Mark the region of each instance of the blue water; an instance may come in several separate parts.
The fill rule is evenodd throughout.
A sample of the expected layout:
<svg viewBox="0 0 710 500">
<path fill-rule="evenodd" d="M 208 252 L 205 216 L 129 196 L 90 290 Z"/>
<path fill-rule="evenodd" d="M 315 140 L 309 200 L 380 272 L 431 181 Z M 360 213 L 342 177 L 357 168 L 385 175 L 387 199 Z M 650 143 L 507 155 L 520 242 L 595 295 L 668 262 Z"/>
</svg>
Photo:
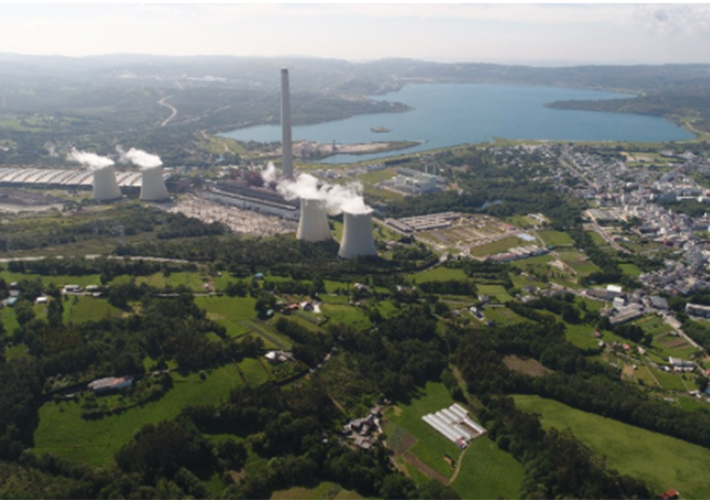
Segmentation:
<svg viewBox="0 0 710 500">
<path fill-rule="evenodd" d="M 486 84 L 423 84 L 407 86 L 401 90 L 371 99 L 405 103 L 414 109 L 408 112 L 361 115 L 333 122 L 293 127 L 293 139 L 329 143 L 352 144 L 382 141 L 422 141 L 419 145 L 403 150 L 378 154 L 356 155 L 339 154 L 325 159 L 320 163 L 348 163 L 470 143 L 487 142 L 494 138 L 578 141 L 628 141 L 659 142 L 690 139 L 694 135 L 661 118 L 630 114 L 551 109 L 543 106 L 556 100 L 579 99 L 611 99 L 629 96 L 610 92 L 547 87 Z M 280 125 L 264 125 L 229 132 L 222 135 L 244 141 L 272 142 L 281 140 Z M 388 133 L 374 133 L 369 129 L 374 126 L 382 126 L 392 131 Z"/>
</svg>

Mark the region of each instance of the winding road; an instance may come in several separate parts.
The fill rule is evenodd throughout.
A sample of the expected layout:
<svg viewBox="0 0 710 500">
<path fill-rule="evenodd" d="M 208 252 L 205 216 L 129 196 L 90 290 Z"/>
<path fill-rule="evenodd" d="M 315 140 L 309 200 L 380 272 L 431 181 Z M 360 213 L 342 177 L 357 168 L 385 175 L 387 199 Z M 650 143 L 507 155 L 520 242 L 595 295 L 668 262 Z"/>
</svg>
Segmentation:
<svg viewBox="0 0 710 500">
<path fill-rule="evenodd" d="M 158 101 L 159 105 L 169 108 L 171 111 L 171 115 L 163 121 L 160 125 L 162 127 L 166 126 L 177 114 L 177 109 L 173 106 L 167 103 L 166 100 L 174 96 L 172 95 L 165 97 Z"/>
</svg>

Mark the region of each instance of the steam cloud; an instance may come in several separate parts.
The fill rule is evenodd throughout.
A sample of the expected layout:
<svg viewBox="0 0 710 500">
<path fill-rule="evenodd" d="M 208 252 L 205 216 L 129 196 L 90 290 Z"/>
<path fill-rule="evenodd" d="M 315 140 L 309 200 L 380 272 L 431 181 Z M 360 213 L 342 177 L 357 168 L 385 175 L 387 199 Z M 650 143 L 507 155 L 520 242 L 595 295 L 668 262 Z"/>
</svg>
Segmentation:
<svg viewBox="0 0 710 500">
<path fill-rule="evenodd" d="M 92 153 L 74 149 L 67 157 L 69 161 L 74 161 L 79 163 L 94 170 L 98 170 L 113 165 L 114 161 L 109 158 Z"/>
<path fill-rule="evenodd" d="M 298 198 L 324 200 L 327 211 L 334 215 L 343 212 L 358 214 L 371 212 L 371 208 L 365 204 L 362 192 L 362 185 L 358 182 L 349 183 L 345 185 L 319 183 L 317 178 L 309 174 L 302 173 L 293 181 L 282 179 L 278 180 L 276 188 L 286 199 L 291 200 Z M 276 181 L 276 168 L 270 163 L 262 174 L 263 179 L 268 183 Z"/>
<path fill-rule="evenodd" d="M 129 162 L 140 167 L 142 169 L 147 169 L 161 166 L 163 164 L 159 156 L 135 148 L 131 148 L 129 151 L 125 152 L 118 146 L 116 150 L 120 153 L 122 162 Z"/>
</svg>

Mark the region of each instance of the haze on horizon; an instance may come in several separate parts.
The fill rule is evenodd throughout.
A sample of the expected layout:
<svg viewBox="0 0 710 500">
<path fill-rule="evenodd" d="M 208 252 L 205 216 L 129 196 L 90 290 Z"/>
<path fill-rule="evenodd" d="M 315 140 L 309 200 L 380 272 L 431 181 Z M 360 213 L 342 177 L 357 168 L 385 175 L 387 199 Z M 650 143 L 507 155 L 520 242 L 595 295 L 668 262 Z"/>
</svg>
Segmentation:
<svg viewBox="0 0 710 500">
<path fill-rule="evenodd" d="M 358 61 L 397 57 L 443 62 L 483 62 L 538 65 L 710 63 L 710 4 L 412 4 L 162 4 L 55 4 L 0 4 L 0 53 L 39 55 L 87 56 L 119 53 L 164 55 L 307 56 Z"/>
</svg>

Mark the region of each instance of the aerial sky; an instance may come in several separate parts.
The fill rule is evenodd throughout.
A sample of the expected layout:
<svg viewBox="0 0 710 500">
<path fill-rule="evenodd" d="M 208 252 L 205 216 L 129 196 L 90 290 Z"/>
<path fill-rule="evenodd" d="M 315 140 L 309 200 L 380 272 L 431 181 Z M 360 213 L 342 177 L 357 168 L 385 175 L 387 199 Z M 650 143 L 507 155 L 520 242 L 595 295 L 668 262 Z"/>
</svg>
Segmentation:
<svg viewBox="0 0 710 500">
<path fill-rule="evenodd" d="M 485 62 L 542 65 L 672 63 L 710 62 L 710 4 L 600 4 L 372 3 L 224 3 L 206 4 L 184 3 L 104 3 L 40 4 L 0 3 L 0 53 L 79 56 L 122 53 L 173 55 L 308 56 L 360 61 L 394 57 L 401 57 L 443 62 Z"/>
</svg>

